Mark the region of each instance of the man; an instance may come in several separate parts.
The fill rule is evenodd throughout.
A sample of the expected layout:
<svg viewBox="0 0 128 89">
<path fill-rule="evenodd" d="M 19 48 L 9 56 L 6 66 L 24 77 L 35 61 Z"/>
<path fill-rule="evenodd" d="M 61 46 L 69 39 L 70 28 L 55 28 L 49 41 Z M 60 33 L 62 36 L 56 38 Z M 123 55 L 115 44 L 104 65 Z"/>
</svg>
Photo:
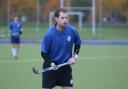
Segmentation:
<svg viewBox="0 0 128 89">
<path fill-rule="evenodd" d="M 55 26 L 51 27 L 46 33 L 43 39 L 41 51 L 41 56 L 43 57 L 44 61 L 43 68 L 48 68 L 46 67 L 52 66 L 56 69 L 55 70 L 43 73 L 42 80 L 42 88 L 47 89 L 51 89 L 55 87 L 56 86 L 61 86 L 62 88 L 63 89 L 72 89 L 73 85 L 72 73 L 72 69 L 70 65 L 69 65 L 59 68 L 55 65 L 61 64 L 67 62 L 69 62 L 71 64 L 76 64 L 78 56 L 78 54 L 80 49 L 81 41 L 77 31 L 72 25 L 68 24 L 68 14 L 67 10 L 61 8 L 55 11 L 55 19 L 56 23 Z M 74 45 L 74 52 L 72 55 L 72 51 Z"/>
<path fill-rule="evenodd" d="M 21 22 L 18 20 L 18 16 L 14 16 L 13 22 L 12 20 L 9 25 L 9 30 L 11 39 L 12 49 L 12 54 L 15 60 L 16 58 L 17 60 L 17 56 L 20 46 L 20 35 L 21 35 L 23 31 Z"/>
</svg>

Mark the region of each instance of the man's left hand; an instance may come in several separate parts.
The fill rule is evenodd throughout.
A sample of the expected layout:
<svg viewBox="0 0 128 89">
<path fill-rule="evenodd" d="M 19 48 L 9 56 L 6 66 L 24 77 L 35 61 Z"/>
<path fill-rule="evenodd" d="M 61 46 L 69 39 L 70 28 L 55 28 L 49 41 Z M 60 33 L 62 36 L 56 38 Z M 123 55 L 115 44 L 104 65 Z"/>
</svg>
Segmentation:
<svg viewBox="0 0 128 89">
<path fill-rule="evenodd" d="M 72 66 L 72 64 L 76 64 L 77 60 L 73 55 L 69 60 L 69 62 Z"/>
</svg>

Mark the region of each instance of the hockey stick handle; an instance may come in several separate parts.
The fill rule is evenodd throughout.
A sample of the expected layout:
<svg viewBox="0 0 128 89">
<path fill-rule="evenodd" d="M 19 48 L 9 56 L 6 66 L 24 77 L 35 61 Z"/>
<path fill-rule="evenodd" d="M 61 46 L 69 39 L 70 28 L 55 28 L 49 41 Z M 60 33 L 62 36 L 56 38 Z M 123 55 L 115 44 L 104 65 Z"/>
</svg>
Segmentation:
<svg viewBox="0 0 128 89">
<path fill-rule="evenodd" d="M 40 74 L 44 72 L 51 71 L 49 70 L 54 70 L 56 68 L 52 67 L 49 67 L 45 69 L 37 69 L 33 67 L 32 70 L 35 74 Z M 71 64 L 68 62 L 66 62 L 58 65 L 57 66 L 58 68 Z"/>
<path fill-rule="evenodd" d="M 56 66 L 60 67 L 65 66 L 71 64 L 68 62 L 63 63 Z"/>
<path fill-rule="evenodd" d="M 48 71 L 56 69 L 53 67 L 49 67 L 45 69 L 41 69 L 41 71 L 42 73 Z M 68 65 L 69 65 L 69 62 L 67 62 L 57 65 L 58 68 Z"/>
</svg>

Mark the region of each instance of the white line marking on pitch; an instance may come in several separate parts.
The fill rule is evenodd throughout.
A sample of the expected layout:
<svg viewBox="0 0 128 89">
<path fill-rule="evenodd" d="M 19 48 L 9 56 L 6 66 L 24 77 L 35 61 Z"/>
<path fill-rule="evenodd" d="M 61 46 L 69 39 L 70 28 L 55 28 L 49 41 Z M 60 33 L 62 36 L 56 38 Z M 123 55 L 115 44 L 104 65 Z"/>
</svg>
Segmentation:
<svg viewBox="0 0 128 89">
<path fill-rule="evenodd" d="M 42 60 L 44 59 L 22 59 L 16 60 L 12 59 L 14 60 L 2 60 L 1 59 L 0 64 L 11 63 L 24 63 L 37 62 L 44 62 Z M 119 59 L 123 58 L 121 59 L 125 58 L 126 59 L 127 58 L 128 60 L 128 56 L 124 55 L 120 55 L 122 56 L 102 56 L 88 57 L 79 57 L 80 59 L 85 60 L 89 60 L 102 59 L 107 59 L 109 58 L 116 59 L 114 58 Z"/>
<path fill-rule="evenodd" d="M 22 63 L 35 62 L 41 62 L 43 60 L 37 59 L 28 59 L 24 60 L 26 59 L 21 59 L 17 60 L 11 59 L 13 60 L 4 60 L 0 61 L 0 63 Z"/>
<path fill-rule="evenodd" d="M 85 60 L 90 59 L 107 59 L 109 58 L 116 59 L 114 58 L 119 59 L 123 58 L 122 59 L 124 58 L 128 58 L 128 56 L 124 55 L 120 55 L 122 56 L 101 56 L 89 57 L 81 57 L 83 58 L 79 57 L 82 59 L 87 59 Z"/>
</svg>

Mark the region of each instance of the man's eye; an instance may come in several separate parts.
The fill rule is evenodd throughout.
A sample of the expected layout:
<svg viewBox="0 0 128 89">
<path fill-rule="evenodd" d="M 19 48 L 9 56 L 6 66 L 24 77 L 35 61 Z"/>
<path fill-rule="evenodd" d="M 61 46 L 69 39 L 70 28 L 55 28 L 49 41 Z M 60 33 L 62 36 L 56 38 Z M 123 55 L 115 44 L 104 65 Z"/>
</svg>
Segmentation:
<svg viewBox="0 0 128 89">
<path fill-rule="evenodd" d="M 61 17 L 61 19 L 68 19 L 68 17 Z"/>
</svg>

